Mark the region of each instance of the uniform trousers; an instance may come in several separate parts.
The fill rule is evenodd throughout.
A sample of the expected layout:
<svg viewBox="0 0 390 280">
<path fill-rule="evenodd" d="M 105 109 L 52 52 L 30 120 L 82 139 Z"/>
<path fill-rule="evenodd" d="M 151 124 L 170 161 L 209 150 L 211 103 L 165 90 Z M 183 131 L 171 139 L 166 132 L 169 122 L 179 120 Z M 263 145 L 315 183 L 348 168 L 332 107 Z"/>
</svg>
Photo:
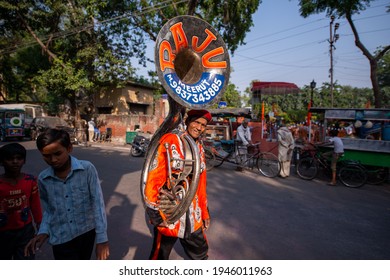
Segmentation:
<svg viewBox="0 0 390 280">
<path fill-rule="evenodd" d="M 168 260 L 173 247 L 178 238 L 185 252 L 190 259 L 195 260 L 204 260 L 208 259 L 208 244 L 207 239 L 204 233 L 202 227 L 192 233 L 185 233 L 185 238 L 180 238 L 176 237 L 166 236 L 162 234 L 158 231 L 157 227 L 154 227 L 154 236 L 153 247 L 149 259 L 154 260 Z"/>
</svg>

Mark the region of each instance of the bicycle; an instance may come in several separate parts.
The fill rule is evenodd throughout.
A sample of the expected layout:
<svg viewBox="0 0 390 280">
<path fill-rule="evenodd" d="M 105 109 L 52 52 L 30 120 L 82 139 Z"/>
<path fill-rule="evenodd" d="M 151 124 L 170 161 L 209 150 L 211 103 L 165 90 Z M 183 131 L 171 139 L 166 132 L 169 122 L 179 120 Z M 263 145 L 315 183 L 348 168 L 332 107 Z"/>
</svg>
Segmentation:
<svg viewBox="0 0 390 280">
<path fill-rule="evenodd" d="M 317 145 L 311 144 L 314 148 L 305 149 L 300 158 L 296 167 L 296 171 L 299 177 L 306 180 L 310 180 L 314 179 L 318 175 L 320 168 L 323 168 L 327 173 L 331 174 L 331 164 L 329 159 L 323 156 L 323 154 Z M 367 179 L 367 173 L 365 168 L 358 161 L 350 160 L 344 160 L 342 155 L 339 159 L 337 163 L 337 176 L 343 185 L 353 188 L 357 188 L 362 186 L 366 183 Z"/>
<path fill-rule="evenodd" d="M 272 178 L 277 176 L 280 172 L 281 166 L 277 156 L 270 152 L 262 152 L 260 149 L 260 142 L 249 146 L 249 152 L 246 154 L 240 152 L 240 143 L 235 140 L 222 140 L 219 142 L 210 142 L 204 141 L 204 145 L 207 170 L 211 170 L 214 167 L 219 167 L 225 162 L 233 163 L 243 168 L 252 170 L 255 166 L 259 172 L 266 177 Z"/>
</svg>

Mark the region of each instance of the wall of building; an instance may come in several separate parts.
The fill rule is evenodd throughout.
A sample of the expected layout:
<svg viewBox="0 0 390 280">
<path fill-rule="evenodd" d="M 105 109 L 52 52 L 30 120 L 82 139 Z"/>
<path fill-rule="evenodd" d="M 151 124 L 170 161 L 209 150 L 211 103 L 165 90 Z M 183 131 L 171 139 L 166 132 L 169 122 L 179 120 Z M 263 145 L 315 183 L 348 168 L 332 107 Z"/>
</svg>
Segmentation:
<svg viewBox="0 0 390 280">
<path fill-rule="evenodd" d="M 105 132 L 107 128 L 112 128 L 112 142 L 122 144 L 126 144 L 126 132 L 138 129 L 143 132 L 155 133 L 158 128 L 166 117 L 167 110 L 166 106 L 167 100 L 161 99 L 154 102 L 154 92 L 156 88 L 130 83 L 122 88 L 102 88 L 99 93 L 95 94 L 93 102 L 95 110 L 93 114 L 101 132 Z M 99 113 L 99 108 L 106 108 L 111 106 L 111 114 L 107 113 Z M 132 109 L 132 104 L 138 109 Z"/>
<path fill-rule="evenodd" d="M 104 107 L 112 107 L 111 114 L 132 114 L 131 109 L 129 106 L 129 103 L 138 104 L 146 106 L 146 115 L 150 115 L 153 114 L 153 93 L 155 89 L 151 87 L 142 86 L 135 84 L 129 84 L 122 88 L 102 88 L 99 93 L 95 94 L 94 99 L 94 104 L 95 108 Z"/>
<path fill-rule="evenodd" d="M 139 115 L 117 114 L 96 114 L 96 121 L 99 126 L 100 131 L 103 132 L 108 128 L 112 128 L 112 142 L 119 144 L 126 144 L 126 132 L 130 131 L 134 131 L 138 129 L 142 132 L 154 134 L 160 126 L 164 120 L 167 114 L 166 107 L 167 100 L 160 99 L 154 103 L 154 114 L 148 115 Z"/>
</svg>

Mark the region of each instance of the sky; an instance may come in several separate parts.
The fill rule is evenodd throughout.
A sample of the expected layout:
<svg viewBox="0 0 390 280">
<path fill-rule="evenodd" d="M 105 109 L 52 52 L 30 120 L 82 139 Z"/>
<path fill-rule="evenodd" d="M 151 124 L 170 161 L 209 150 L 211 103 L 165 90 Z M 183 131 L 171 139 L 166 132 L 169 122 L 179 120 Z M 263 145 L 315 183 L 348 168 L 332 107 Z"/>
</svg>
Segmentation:
<svg viewBox="0 0 390 280">
<path fill-rule="evenodd" d="M 240 46 L 230 57 L 231 76 L 229 81 L 236 85 L 237 89 L 243 93 L 253 80 L 272 82 L 287 82 L 294 83 L 299 87 L 308 86 L 313 79 L 317 83 L 317 87 L 321 87 L 323 83 L 330 83 L 330 76 L 329 72 L 330 66 L 330 19 L 326 17 L 325 13 L 313 15 L 306 18 L 300 17 L 298 0 L 263 0 L 253 17 L 254 25 L 246 36 L 245 45 Z M 336 32 L 340 38 L 334 43 L 333 56 L 333 81 L 340 85 L 349 85 L 353 87 L 371 87 L 369 64 L 368 60 L 354 44 L 354 37 L 347 21 L 343 18 L 336 18 L 333 23 L 339 23 L 339 27 Z M 359 14 L 352 17 L 359 33 L 361 41 L 373 55 L 378 46 L 390 45 L 390 13 L 386 13 L 386 6 L 390 6 L 390 0 L 377 0 L 371 2 L 370 7 Z M 149 43 L 147 55 L 150 59 L 154 59 L 154 44 Z M 154 63 L 147 66 L 154 69 Z M 334 34 L 334 24 L 331 32 Z"/>
</svg>

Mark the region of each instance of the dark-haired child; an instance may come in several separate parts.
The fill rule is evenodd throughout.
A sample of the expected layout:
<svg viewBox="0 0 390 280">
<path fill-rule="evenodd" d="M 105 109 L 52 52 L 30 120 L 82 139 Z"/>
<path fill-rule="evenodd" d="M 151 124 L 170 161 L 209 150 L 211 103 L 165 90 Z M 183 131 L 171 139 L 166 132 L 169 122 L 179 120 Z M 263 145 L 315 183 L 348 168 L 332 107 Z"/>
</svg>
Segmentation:
<svg viewBox="0 0 390 280">
<path fill-rule="evenodd" d="M 322 155 L 326 158 L 330 159 L 331 161 L 332 178 L 330 183 L 328 183 L 329 185 L 334 186 L 336 185 L 337 175 L 337 162 L 339 159 L 344 153 L 344 146 L 342 141 L 340 137 L 338 137 L 338 130 L 331 130 L 330 133 L 331 138 L 326 142 L 321 144 L 323 145 L 322 146 L 332 145 L 334 146 L 333 151 L 326 152 Z"/>
<path fill-rule="evenodd" d="M 22 173 L 21 170 L 26 161 L 26 150 L 20 143 L 11 143 L 5 145 L 0 148 L 0 162 L 4 169 L 4 173 L 0 175 L 0 260 L 6 260 L 17 259 L 19 260 L 36 258 L 34 254 L 27 256 L 24 255 L 24 249 L 28 242 L 34 237 L 36 230 L 41 222 L 42 218 L 42 214 L 37 182 L 37 178 L 32 175 Z"/>
<path fill-rule="evenodd" d="M 57 129 L 48 129 L 37 138 L 36 144 L 45 161 L 50 167 L 41 172 L 38 179 L 41 200 L 44 209 L 42 222 L 37 236 L 26 246 L 25 253 L 34 252 L 48 239 L 52 246 L 54 258 L 58 260 L 85 260 L 90 259 L 96 241 L 96 259 L 107 259 L 109 255 L 109 249 L 107 233 L 107 222 L 103 197 L 97 171 L 91 162 L 77 159 L 70 155 L 73 148 L 69 135 L 66 131 Z"/>
</svg>

